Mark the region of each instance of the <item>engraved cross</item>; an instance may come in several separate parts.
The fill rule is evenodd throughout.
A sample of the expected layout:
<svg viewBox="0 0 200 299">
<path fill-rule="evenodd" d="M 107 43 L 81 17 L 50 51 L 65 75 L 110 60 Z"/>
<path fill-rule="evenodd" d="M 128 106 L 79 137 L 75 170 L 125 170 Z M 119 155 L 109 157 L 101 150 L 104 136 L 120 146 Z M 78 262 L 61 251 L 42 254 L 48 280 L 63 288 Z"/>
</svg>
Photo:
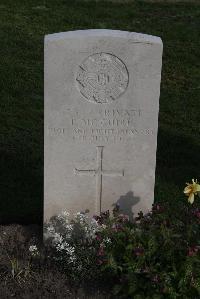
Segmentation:
<svg viewBox="0 0 200 299">
<path fill-rule="evenodd" d="M 119 171 L 109 170 L 103 170 L 103 146 L 98 146 L 96 147 L 97 153 L 97 165 L 96 169 L 79 169 L 75 168 L 75 174 L 80 175 L 96 176 L 96 212 L 97 212 L 101 212 L 102 202 L 102 184 L 103 176 L 109 176 L 113 177 L 120 176 L 124 176 L 124 170 Z M 99 207 L 99 211 L 98 210 L 98 205 Z"/>
</svg>

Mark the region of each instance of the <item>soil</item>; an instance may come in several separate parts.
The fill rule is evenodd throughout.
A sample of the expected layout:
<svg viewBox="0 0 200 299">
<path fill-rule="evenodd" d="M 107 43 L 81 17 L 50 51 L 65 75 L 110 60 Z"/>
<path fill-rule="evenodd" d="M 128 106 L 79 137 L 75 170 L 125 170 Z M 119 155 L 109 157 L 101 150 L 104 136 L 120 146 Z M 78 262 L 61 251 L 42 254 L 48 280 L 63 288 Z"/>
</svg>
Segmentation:
<svg viewBox="0 0 200 299">
<path fill-rule="evenodd" d="M 31 299 L 38 299 L 43 298 L 54 299 L 66 298 L 70 299 L 81 298 L 95 299 L 112 298 L 104 292 L 95 286 L 75 286 L 70 283 L 65 274 L 60 272 L 56 267 L 52 267 L 50 264 L 39 261 L 35 264 L 30 263 L 30 254 L 28 249 L 30 245 L 36 244 L 39 248 L 42 244 L 42 231 L 40 226 L 36 225 L 28 225 L 24 226 L 11 224 L 13 225 L 0 225 L 0 299 L 7 299 L 13 298 L 22 299 L 26 298 Z"/>
</svg>

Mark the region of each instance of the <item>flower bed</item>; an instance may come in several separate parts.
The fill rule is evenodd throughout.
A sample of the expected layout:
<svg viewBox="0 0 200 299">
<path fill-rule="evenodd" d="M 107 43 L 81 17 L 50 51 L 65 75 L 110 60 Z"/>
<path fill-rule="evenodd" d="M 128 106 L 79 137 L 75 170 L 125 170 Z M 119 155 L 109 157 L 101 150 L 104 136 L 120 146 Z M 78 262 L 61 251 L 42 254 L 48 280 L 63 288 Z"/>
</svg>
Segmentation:
<svg viewBox="0 0 200 299">
<path fill-rule="evenodd" d="M 194 198 L 200 191 L 200 186 L 194 179 L 192 184 L 188 184 L 184 191 L 190 204 L 177 203 L 175 210 L 167 203 L 158 203 L 154 204 L 151 211 L 145 215 L 141 212 L 135 217 L 133 222 L 129 221 L 128 216 L 122 214 L 118 205 L 114 209 L 112 215 L 107 211 L 91 218 L 85 213 L 76 213 L 72 221 L 68 212 L 63 212 L 44 226 L 45 241 L 44 246 L 36 239 L 31 239 L 27 242 L 27 237 L 13 241 L 14 245 L 9 247 L 11 238 L 10 234 L 2 232 L 1 236 L 1 260 L 0 269 L 2 277 L 1 285 L 8 290 L 11 285 L 11 292 L 32 292 L 32 298 L 39 296 L 40 292 L 44 292 L 43 296 L 50 298 L 62 298 L 66 296 L 70 298 L 76 298 L 78 289 L 81 294 L 79 298 L 199 298 L 200 293 L 200 209 L 198 200 L 194 202 Z M 91 297 L 84 297 L 85 291 L 89 286 Z"/>
</svg>

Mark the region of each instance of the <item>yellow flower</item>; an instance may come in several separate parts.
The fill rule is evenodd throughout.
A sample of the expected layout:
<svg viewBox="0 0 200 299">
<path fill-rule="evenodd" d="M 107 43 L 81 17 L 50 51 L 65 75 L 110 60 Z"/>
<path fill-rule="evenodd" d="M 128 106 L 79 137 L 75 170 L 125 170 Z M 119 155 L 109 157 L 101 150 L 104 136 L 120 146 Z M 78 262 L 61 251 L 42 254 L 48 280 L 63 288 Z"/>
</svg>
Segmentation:
<svg viewBox="0 0 200 299">
<path fill-rule="evenodd" d="M 194 195 L 197 195 L 197 192 L 200 192 L 200 186 L 197 182 L 197 179 L 196 182 L 193 178 L 192 180 L 192 184 L 186 183 L 188 185 L 184 188 L 184 192 L 187 197 L 188 195 L 188 202 L 190 202 L 192 204 L 194 201 Z"/>
</svg>

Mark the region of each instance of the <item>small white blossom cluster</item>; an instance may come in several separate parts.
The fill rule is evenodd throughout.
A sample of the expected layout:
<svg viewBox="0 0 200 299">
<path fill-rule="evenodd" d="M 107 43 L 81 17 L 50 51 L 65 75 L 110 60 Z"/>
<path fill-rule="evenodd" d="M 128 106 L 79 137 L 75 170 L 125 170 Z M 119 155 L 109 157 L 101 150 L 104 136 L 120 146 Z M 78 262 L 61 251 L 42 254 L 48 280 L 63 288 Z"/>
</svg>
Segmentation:
<svg viewBox="0 0 200 299">
<path fill-rule="evenodd" d="M 73 263 L 76 259 L 75 253 L 75 249 L 74 247 L 70 245 L 70 239 L 72 239 L 73 224 L 70 223 L 70 215 L 68 212 L 64 211 L 62 213 L 58 215 L 54 221 L 52 221 L 48 224 L 44 233 L 45 240 L 51 240 L 51 244 L 56 250 L 58 254 L 55 259 L 58 260 L 62 259 L 62 255 L 65 256 L 67 255 L 69 263 Z"/>
<path fill-rule="evenodd" d="M 39 251 L 36 245 L 31 245 L 29 248 L 29 250 L 32 256 L 35 257 L 39 255 Z"/>
<path fill-rule="evenodd" d="M 66 225 L 64 224 L 69 224 L 69 221 L 70 213 L 66 211 L 62 211 L 61 214 L 60 214 L 56 217 L 61 221 L 62 221 L 63 224 Z"/>
<path fill-rule="evenodd" d="M 101 230 L 100 226 L 97 221 L 93 218 L 92 219 L 89 225 L 85 227 L 86 237 L 89 238 L 93 239 L 96 238 L 96 233 Z"/>
<path fill-rule="evenodd" d="M 87 216 L 86 214 L 78 212 L 79 213 L 74 214 L 75 221 L 82 227 L 85 234 L 85 238 L 87 239 L 91 239 L 91 240 L 95 239 L 96 235 L 97 232 L 101 230 L 101 227 L 97 221 L 93 218 L 92 219 Z"/>
<path fill-rule="evenodd" d="M 64 211 L 47 224 L 46 229 L 44 233 L 46 240 L 50 240 L 51 245 L 55 249 L 57 253 L 54 259 L 61 261 L 65 261 L 81 269 L 82 267 L 79 261 L 78 253 L 80 250 L 80 240 L 84 241 L 82 244 L 86 242 L 87 244 L 92 242 L 97 237 L 97 232 L 101 231 L 107 227 L 99 224 L 93 217 L 92 219 L 85 213 L 79 212 L 73 215 L 73 220 L 70 219 L 70 213 Z M 108 238 L 103 241 L 105 245 L 110 243 L 110 240 Z M 77 232 L 77 228 L 80 238 L 75 238 Z"/>
<path fill-rule="evenodd" d="M 103 243 L 106 245 L 108 245 L 112 243 L 111 239 L 107 237 L 108 238 L 103 239 Z"/>
<path fill-rule="evenodd" d="M 58 253 L 59 251 L 62 255 L 63 253 L 66 254 L 68 257 L 68 262 L 70 263 L 74 263 L 76 260 L 75 251 L 75 247 L 71 246 L 70 245 L 70 244 L 65 241 L 62 240 L 64 239 L 59 239 L 61 240 L 57 243 L 56 244 L 56 249 Z"/>
<path fill-rule="evenodd" d="M 45 225 L 44 236 L 45 239 L 50 246 L 53 255 L 51 255 L 58 263 L 66 269 L 75 271 L 76 275 L 81 277 L 85 272 L 88 267 L 88 263 L 91 263 L 93 266 L 95 262 L 95 258 L 98 258 L 98 251 L 99 241 L 101 242 L 100 247 L 101 247 L 101 251 L 112 243 L 110 238 L 106 237 L 102 238 L 100 235 L 103 231 L 107 229 L 106 225 L 101 223 L 101 224 L 97 221 L 98 217 L 92 218 L 87 215 L 87 213 L 83 213 L 79 212 L 72 215 L 65 211 L 64 211 L 59 215 L 51 219 L 49 223 Z"/>
<path fill-rule="evenodd" d="M 64 239 L 69 239 L 71 238 L 71 234 L 73 229 L 73 225 L 71 224 L 70 223 L 70 218 L 69 220 L 70 215 L 68 212 L 64 211 L 62 213 L 58 215 L 56 220 L 58 220 L 59 224 L 59 225 L 52 222 L 49 223 L 47 227 L 45 233 L 44 231 L 44 236 L 46 240 L 50 238 L 52 238 L 52 241 L 56 243 L 60 242 Z M 60 227 L 62 231 L 62 237 L 61 235 L 57 230 Z M 63 238 L 62 240 L 60 239 Z"/>
<path fill-rule="evenodd" d="M 86 222 L 87 224 L 88 216 L 84 213 L 78 212 L 74 214 L 75 221 L 81 225 L 84 225 Z"/>
</svg>

